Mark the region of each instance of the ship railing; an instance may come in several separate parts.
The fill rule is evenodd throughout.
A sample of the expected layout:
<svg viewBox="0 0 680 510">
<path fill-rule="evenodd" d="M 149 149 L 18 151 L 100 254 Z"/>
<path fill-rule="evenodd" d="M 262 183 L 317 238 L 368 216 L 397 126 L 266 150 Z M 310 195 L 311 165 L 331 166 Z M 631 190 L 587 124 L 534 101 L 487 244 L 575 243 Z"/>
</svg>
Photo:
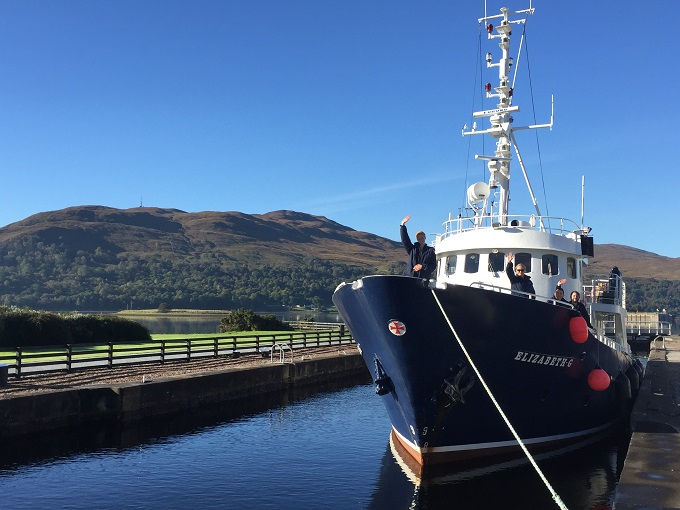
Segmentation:
<svg viewBox="0 0 680 510">
<path fill-rule="evenodd" d="M 553 297 L 541 296 L 514 290 L 508 288 L 487 283 L 487 282 L 478 281 L 470 284 L 470 286 L 507 294 L 517 295 L 547 303 L 548 304 L 569 309 L 573 309 L 572 305 L 557 300 Z M 604 343 L 609 346 L 616 349 L 621 349 L 623 345 L 616 339 L 615 332 L 615 325 L 613 320 L 610 324 L 602 324 L 601 329 L 591 328 L 596 335 L 600 342 Z"/>
<path fill-rule="evenodd" d="M 600 322 L 600 330 L 605 336 L 610 337 L 615 336 L 616 328 L 616 324 L 614 320 L 604 320 Z"/>
<path fill-rule="evenodd" d="M 550 304 L 571 309 L 572 305 L 557 300 L 553 297 L 543 296 L 525 292 L 511 289 L 506 287 L 496 285 L 481 281 L 470 283 L 470 286 L 502 293 L 523 297 L 540 301 Z"/>
<path fill-rule="evenodd" d="M 444 232 L 437 235 L 437 242 L 454 235 L 469 231 L 487 228 L 497 228 L 512 227 L 536 230 L 558 235 L 581 234 L 585 231 L 575 222 L 567 218 L 548 216 L 526 215 L 506 215 L 506 223 L 500 223 L 497 216 L 485 215 L 481 216 L 473 216 L 453 218 L 443 222 Z"/>
<path fill-rule="evenodd" d="M 626 287 L 625 283 L 621 277 L 617 275 L 611 275 L 610 277 L 604 278 L 594 278 L 590 284 L 583 285 L 583 298 L 587 306 L 593 303 L 613 304 L 626 308 Z"/>
</svg>

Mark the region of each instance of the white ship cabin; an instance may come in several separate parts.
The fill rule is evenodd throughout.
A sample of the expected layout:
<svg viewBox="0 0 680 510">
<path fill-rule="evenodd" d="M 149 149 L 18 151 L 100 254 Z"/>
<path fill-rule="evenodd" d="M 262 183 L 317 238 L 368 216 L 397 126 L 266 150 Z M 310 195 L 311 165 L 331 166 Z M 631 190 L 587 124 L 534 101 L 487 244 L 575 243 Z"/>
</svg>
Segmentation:
<svg viewBox="0 0 680 510">
<path fill-rule="evenodd" d="M 510 283 L 505 271 L 509 253 L 513 253 L 513 264 L 521 263 L 526 266 L 526 275 L 531 277 L 537 296 L 551 298 L 558 281 L 564 277 L 567 281 L 563 286 L 567 298 L 573 289 L 583 293 L 582 278 L 582 268 L 583 260 L 580 230 L 575 224 L 569 232 L 564 229 L 564 220 L 560 220 L 560 227 L 555 231 L 535 226 L 537 221 L 523 221 L 519 219 L 511 219 L 506 226 L 463 228 L 464 219 L 447 221 L 445 233 L 436 237 L 435 248 L 437 259 L 437 282 L 465 285 L 481 284 L 502 289 L 510 289 Z"/>
<path fill-rule="evenodd" d="M 626 324 L 627 320 L 626 303 L 626 285 L 620 275 L 611 274 L 606 278 L 598 278 L 584 285 L 584 301 L 591 317 L 591 323 L 595 329 L 610 338 L 623 339 L 623 345 L 627 343 L 627 329 Z"/>
<path fill-rule="evenodd" d="M 437 236 L 434 244 L 437 260 L 436 285 L 451 284 L 481 287 L 509 294 L 511 285 L 505 271 L 509 253 L 513 253 L 513 264 L 522 263 L 526 268 L 525 274 L 531 277 L 536 293 L 536 299 L 552 303 L 554 290 L 561 279 L 567 279 L 563 286 L 566 301 L 574 290 L 579 292 L 591 315 L 591 323 L 598 332 L 612 338 L 626 346 L 625 316 L 625 288 L 620 278 L 612 286 L 618 289 L 609 302 L 597 294 L 597 285 L 603 286 L 604 281 L 596 281 L 588 285 L 583 282 L 583 266 L 593 249 L 592 238 L 587 236 L 587 232 L 572 221 L 559 218 L 533 217 L 508 217 L 507 225 L 474 226 L 474 218 L 451 219 L 445 223 L 445 232 Z"/>
</svg>

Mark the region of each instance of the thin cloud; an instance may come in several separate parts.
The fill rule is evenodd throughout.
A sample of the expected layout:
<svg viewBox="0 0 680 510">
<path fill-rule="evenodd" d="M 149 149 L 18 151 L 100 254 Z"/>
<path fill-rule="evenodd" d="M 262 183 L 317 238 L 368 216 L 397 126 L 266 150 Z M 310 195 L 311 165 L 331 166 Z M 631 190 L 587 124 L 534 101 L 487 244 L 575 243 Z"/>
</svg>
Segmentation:
<svg viewBox="0 0 680 510">
<path fill-rule="evenodd" d="M 300 205 L 302 210 L 323 205 L 326 210 L 334 211 L 353 209 L 379 203 L 384 203 L 396 200 L 402 200 L 403 196 L 398 193 L 404 190 L 412 191 L 415 189 L 439 184 L 456 180 L 454 177 L 431 177 L 397 182 L 366 189 L 361 189 L 339 195 L 333 195 L 327 196 L 322 199 L 313 200 Z"/>
</svg>

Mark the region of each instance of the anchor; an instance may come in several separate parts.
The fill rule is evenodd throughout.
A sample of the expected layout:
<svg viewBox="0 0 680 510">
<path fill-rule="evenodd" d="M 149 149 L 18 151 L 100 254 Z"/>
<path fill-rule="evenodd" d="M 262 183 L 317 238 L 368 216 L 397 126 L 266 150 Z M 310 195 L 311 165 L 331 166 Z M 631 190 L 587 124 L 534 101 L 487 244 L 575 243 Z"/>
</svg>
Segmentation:
<svg viewBox="0 0 680 510">
<path fill-rule="evenodd" d="M 375 364 L 375 370 L 376 376 L 375 383 L 376 387 L 375 390 L 377 395 L 383 396 L 388 394 L 392 392 L 393 387 L 391 379 L 387 375 L 380 362 L 377 356 L 374 360 Z"/>
<path fill-rule="evenodd" d="M 476 376 L 473 374 L 467 375 L 469 367 L 461 362 L 459 362 L 457 371 L 452 379 L 444 379 L 444 393 L 450 398 L 453 403 L 465 403 L 465 394 L 469 391 L 476 381 Z M 464 376 L 467 379 L 463 380 Z"/>
</svg>

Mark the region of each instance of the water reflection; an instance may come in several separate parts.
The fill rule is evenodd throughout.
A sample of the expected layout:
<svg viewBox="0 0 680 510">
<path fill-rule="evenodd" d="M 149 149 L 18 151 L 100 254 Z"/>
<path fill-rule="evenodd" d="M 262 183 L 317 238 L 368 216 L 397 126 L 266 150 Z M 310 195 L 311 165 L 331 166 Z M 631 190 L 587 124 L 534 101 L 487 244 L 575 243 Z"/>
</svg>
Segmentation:
<svg viewBox="0 0 680 510">
<path fill-rule="evenodd" d="M 91 508 L 184 509 L 190 507 L 206 509 L 239 508 L 365 508 L 373 509 L 506 508 L 557 509 L 535 470 L 523 459 L 495 459 L 494 463 L 436 468 L 423 473 L 397 445 L 390 444 L 386 411 L 365 375 L 319 386 L 288 390 L 149 420 L 132 425 L 92 426 L 20 438 L 0 443 L 0 492 L 22 496 L 2 503 L 3 510 L 28 510 L 36 508 Z M 588 445 L 559 457 L 537 456 L 537 462 L 569 509 L 609 508 L 628 440 L 626 435 L 620 442 L 607 441 Z"/>
<path fill-rule="evenodd" d="M 444 466 L 434 466 L 425 471 L 416 463 L 398 442 L 391 438 L 381 461 L 379 479 L 367 508 L 449 509 L 460 505 L 467 509 L 529 508 L 534 509 L 553 509 L 558 507 L 549 490 L 526 458 L 517 458 Z M 534 459 L 557 494 L 569 509 L 611 509 L 618 477 L 622 468 L 630 435 L 626 432 L 618 435 L 602 436 L 567 447 L 535 455 Z"/>
<path fill-rule="evenodd" d="M 149 316 L 127 316 L 132 320 L 141 324 L 148 328 L 151 334 L 174 334 L 178 335 L 202 333 L 211 334 L 219 332 L 219 327 L 222 316 L 215 314 L 208 315 L 176 316 L 163 316 L 159 315 Z M 326 322 L 339 323 L 343 321 L 338 313 L 317 312 L 301 310 L 302 311 L 268 312 L 255 312 L 261 315 L 270 314 L 284 321 L 300 321 L 313 319 L 317 322 Z"/>
<path fill-rule="evenodd" d="M 109 423 L 68 428 L 52 431 L 48 434 L 42 433 L 13 437 L 11 441 L 5 441 L 0 448 L 0 470 L 15 470 L 23 467 L 61 460 L 99 451 L 121 451 L 176 436 L 198 433 L 202 430 L 249 417 L 276 408 L 282 408 L 318 394 L 334 392 L 366 383 L 368 379 L 367 375 L 355 375 L 344 379 L 324 382 L 311 386 L 296 387 L 272 392 L 252 398 L 209 405 L 188 411 L 152 418 L 129 424 Z"/>
</svg>

